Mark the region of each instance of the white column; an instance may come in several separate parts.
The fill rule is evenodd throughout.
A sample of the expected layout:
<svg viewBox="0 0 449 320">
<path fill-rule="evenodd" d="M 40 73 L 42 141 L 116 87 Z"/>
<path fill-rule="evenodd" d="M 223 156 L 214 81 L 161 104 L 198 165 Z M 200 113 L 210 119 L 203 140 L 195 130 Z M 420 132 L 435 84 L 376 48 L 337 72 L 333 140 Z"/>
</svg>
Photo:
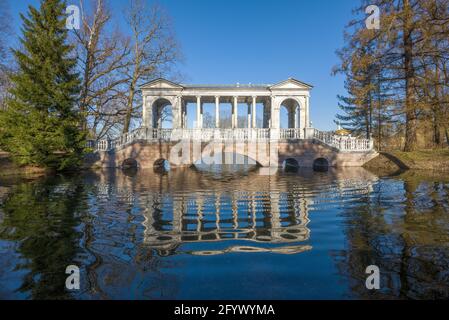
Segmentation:
<svg viewBox="0 0 449 320">
<path fill-rule="evenodd" d="M 173 128 L 173 129 L 177 129 L 182 127 L 182 111 L 181 96 L 177 96 L 174 98 L 174 102 L 172 105 L 172 110 L 173 116 L 172 114 L 173 120 L 172 118 L 173 124 L 172 122 Z"/>
<path fill-rule="evenodd" d="M 263 113 L 264 111 L 263 118 L 263 127 L 266 128 L 270 128 L 271 120 L 271 99 L 269 99 L 265 98 L 265 100 L 263 104 Z"/>
<path fill-rule="evenodd" d="M 307 109 L 306 107 L 302 107 L 301 109 L 300 107 L 299 118 L 299 128 L 303 130 L 308 127 L 306 118 Z"/>
<path fill-rule="evenodd" d="M 272 96 L 271 99 L 271 104 L 270 108 L 271 110 L 270 135 L 270 139 L 275 140 L 279 139 L 280 132 L 279 127 L 279 109 L 278 100 L 276 96 Z M 270 151 L 270 165 L 273 165 L 276 161 L 276 159 L 271 159 L 271 155 L 276 156 L 277 156 L 277 153 L 273 154 L 271 152 L 271 148 Z"/>
<path fill-rule="evenodd" d="M 233 103 L 233 121 L 232 128 L 237 128 L 238 124 L 238 112 L 237 108 L 238 98 L 237 96 L 234 96 Z"/>
<path fill-rule="evenodd" d="M 142 124 L 147 127 L 150 128 L 152 128 L 154 123 L 153 118 L 153 114 L 152 105 L 155 99 L 154 97 L 150 96 L 145 96 L 145 98 L 143 106 L 143 115 Z"/>
<path fill-rule="evenodd" d="M 300 111 L 301 107 L 297 107 L 299 108 L 295 108 L 295 128 L 300 128 Z"/>
<path fill-rule="evenodd" d="M 252 99 L 252 109 L 251 113 L 252 119 L 252 123 L 251 127 L 254 128 L 256 128 L 256 96 L 253 96 Z"/>
<path fill-rule="evenodd" d="M 201 128 L 201 97 L 199 96 L 195 97 L 197 98 L 196 119 L 196 128 Z"/>
<path fill-rule="evenodd" d="M 247 125 L 248 129 L 251 128 L 252 121 L 251 118 L 251 107 L 249 103 L 247 103 Z"/>
<path fill-rule="evenodd" d="M 305 127 L 310 127 L 309 109 L 309 98 L 307 95 L 305 98 Z"/>
<path fill-rule="evenodd" d="M 220 121 L 219 118 L 219 98 L 221 97 L 217 96 L 215 98 L 215 113 L 216 119 L 215 124 L 216 128 L 219 128 Z"/>
<path fill-rule="evenodd" d="M 204 109 L 202 103 L 200 105 L 200 128 L 203 128 L 203 115 Z"/>
<path fill-rule="evenodd" d="M 142 97 L 143 101 L 142 106 L 142 126 L 147 126 L 147 110 L 146 99 L 146 95 L 143 95 Z"/>
<path fill-rule="evenodd" d="M 187 110 L 185 101 L 184 100 L 183 101 L 181 96 L 181 98 L 182 112 L 183 117 L 182 120 L 182 128 L 186 128 L 187 127 L 186 120 L 186 114 Z"/>
<path fill-rule="evenodd" d="M 271 129 L 279 129 L 280 125 L 279 117 L 280 119 L 279 111 L 280 105 L 279 107 L 278 102 L 276 96 L 272 96 L 271 99 L 271 107 L 270 105 L 271 113 Z"/>
</svg>

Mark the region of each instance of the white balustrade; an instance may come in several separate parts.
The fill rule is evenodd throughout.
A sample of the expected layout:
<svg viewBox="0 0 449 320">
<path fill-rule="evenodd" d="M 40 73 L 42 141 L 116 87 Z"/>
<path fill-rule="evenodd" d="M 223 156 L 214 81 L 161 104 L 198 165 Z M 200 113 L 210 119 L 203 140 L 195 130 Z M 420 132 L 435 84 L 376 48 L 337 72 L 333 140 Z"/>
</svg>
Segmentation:
<svg viewBox="0 0 449 320">
<path fill-rule="evenodd" d="M 280 129 L 280 139 L 301 139 L 303 138 L 302 131 L 303 133 L 303 129 L 295 128 L 289 128 L 287 129 Z"/>
<path fill-rule="evenodd" d="M 104 151 L 108 150 L 109 146 L 108 140 L 100 140 L 96 142 L 96 147 L 95 149 L 100 151 Z"/>
<path fill-rule="evenodd" d="M 361 139 L 354 137 L 350 136 L 346 136 L 336 135 L 332 132 L 326 132 L 320 131 L 316 129 L 313 129 L 313 138 L 333 147 L 337 148 L 340 151 L 368 151 L 373 150 L 373 143 L 372 139 Z"/>
<path fill-rule="evenodd" d="M 314 139 L 342 151 L 368 151 L 373 150 L 373 141 L 370 139 L 361 139 L 354 137 L 337 135 L 332 132 L 328 132 L 320 131 L 314 128 L 298 129 L 299 128 L 280 129 L 258 128 L 240 128 L 230 129 L 208 128 L 182 129 L 159 129 L 142 127 L 121 136 L 114 140 L 108 140 L 88 141 L 87 146 L 99 151 L 105 151 L 119 149 L 137 141 L 145 141 L 149 142 L 158 141 L 169 141 L 190 140 L 211 141 L 215 140 L 222 141 L 247 141 L 251 140 L 264 141 L 272 139 L 289 140 Z"/>
</svg>

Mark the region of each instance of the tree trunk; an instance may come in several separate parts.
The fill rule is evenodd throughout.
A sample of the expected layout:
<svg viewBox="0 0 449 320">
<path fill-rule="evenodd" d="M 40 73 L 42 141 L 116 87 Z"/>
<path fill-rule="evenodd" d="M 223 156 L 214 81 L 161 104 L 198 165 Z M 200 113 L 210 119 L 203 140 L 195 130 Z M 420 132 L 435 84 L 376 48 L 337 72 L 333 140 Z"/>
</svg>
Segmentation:
<svg viewBox="0 0 449 320">
<path fill-rule="evenodd" d="M 435 100 L 434 98 L 435 104 L 432 109 L 433 111 L 433 116 L 434 144 L 437 148 L 442 146 L 441 131 L 441 120 L 444 115 L 442 111 L 442 106 L 440 98 L 441 96 L 443 99 L 443 94 L 440 95 L 441 87 L 439 83 L 440 79 L 440 75 L 439 71 L 438 62 L 439 61 L 435 60 Z"/>
<path fill-rule="evenodd" d="M 369 128 L 367 135 L 367 139 L 371 139 L 372 135 L 372 121 L 373 105 L 373 101 L 371 91 L 371 89 L 368 94 L 369 96 L 369 113 L 368 117 L 369 123 L 368 129 Z"/>
<path fill-rule="evenodd" d="M 434 144 L 436 147 L 440 147 L 441 145 L 442 140 L 441 139 L 441 133 L 438 116 L 435 111 L 434 113 L 433 122 L 433 136 Z"/>
<path fill-rule="evenodd" d="M 83 131 L 87 131 L 87 113 L 86 115 L 87 108 L 87 104 L 88 94 L 89 90 L 88 85 L 90 69 L 90 53 L 88 50 L 87 57 L 87 58 L 84 75 L 80 102 L 80 112 L 82 116 L 82 120 L 81 127 Z"/>
<path fill-rule="evenodd" d="M 445 132 L 446 140 L 447 145 L 449 146 L 449 128 L 445 128 Z"/>
<path fill-rule="evenodd" d="M 377 122 L 378 130 L 378 151 L 381 151 L 382 149 L 382 116 L 381 109 L 382 105 L 381 90 L 380 81 L 381 80 L 377 79 L 377 93 L 376 91 L 378 103 L 377 105 L 378 111 L 378 124 Z"/>
<path fill-rule="evenodd" d="M 377 127 L 378 133 L 378 151 L 381 151 L 382 149 L 382 129 L 381 131 L 382 126 L 382 122 L 381 115 L 382 117 L 380 106 L 380 102 L 379 100 L 378 113 L 378 124 L 377 122 L 378 129 Z"/>
<path fill-rule="evenodd" d="M 406 118 L 405 129 L 405 142 L 404 151 L 413 151 L 416 149 L 417 139 L 417 117 L 414 102 L 415 102 L 414 95 L 414 87 L 415 81 L 414 77 L 413 56 L 412 29 L 412 10 L 409 3 L 409 0 L 404 0 L 403 10 L 404 18 L 403 34 L 404 54 L 405 89 L 405 114 Z"/>
<path fill-rule="evenodd" d="M 132 115 L 133 108 L 133 104 L 135 91 L 133 86 L 131 86 L 129 93 L 128 101 L 127 106 L 125 118 L 124 123 L 123 132 L 121 133 L 128 133 L 129 131 L 130 124 Z"/>
</svg>

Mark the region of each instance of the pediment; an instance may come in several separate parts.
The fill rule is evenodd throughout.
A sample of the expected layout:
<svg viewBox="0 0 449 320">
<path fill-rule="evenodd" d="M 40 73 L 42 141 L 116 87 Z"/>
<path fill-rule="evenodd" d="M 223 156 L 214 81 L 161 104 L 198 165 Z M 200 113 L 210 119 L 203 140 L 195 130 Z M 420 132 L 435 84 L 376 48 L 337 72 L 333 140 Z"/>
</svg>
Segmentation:
<svg viewBox="0 0 449 320">
<path fill-rule="evenodd" d="M 271 86 L 270 89 L 304 89 L 308 90 L 314 87 L 311 85 L 292 78 L 290 78 L 286 80 L 278 83 Z"/>
<path fill-rule="evenodd" d="M 183 86 L 168 80 L 161 78 L 159 78 L 148 82 L 141 86 L 141 89 L 183 89 Z"/>
</svg>

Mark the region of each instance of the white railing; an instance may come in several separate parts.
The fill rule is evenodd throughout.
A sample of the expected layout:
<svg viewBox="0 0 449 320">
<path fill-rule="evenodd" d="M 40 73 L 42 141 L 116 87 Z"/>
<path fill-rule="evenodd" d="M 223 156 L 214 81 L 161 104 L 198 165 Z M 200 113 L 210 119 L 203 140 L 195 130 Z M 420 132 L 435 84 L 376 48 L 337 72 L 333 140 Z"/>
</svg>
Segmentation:
<svg viewBox="0 0 449 320">
<path fill-rule="evenodd" d="M 339 150 L 344 151 L 361 151 L 372 150 L 373 148 L 373 141 L 369 139 L 359 139 L 352 137 L 341 137 L 341 138 L 339 142 Z"/>
<path fill-rule="evenodd" d="M 368 151 L 373 150 L 373 139 L 362 139 L 350 136 L 345 136 L 337 135 L 332 132 L 328 132 L 320 131 L 314 128 L 306 128 L 306 138 L 318 140 L 341 151 Z"/>
<path fill-rule="evenodd" d="M 161 141 L 196 140 L 207 141 L 217 140 L 226 141 L 232 140 L 237 141 L 244 141 L 255 140 L 259 141 L 274 140 L 287 140 L 314 139 L 342 151 L 368 151 L 373 150 L 373 141 L 369 139 L 361 139 L 354 137 L 337 135 L 333 132 L 320 131 L 314 128 L 299 129 L 295 128 L 283 129 L 255 128 L 248 129 L 244 128 L 226 129 L 213 128 L 193 129 L 158 129 L 142 127 L 125 134 L 114 140 L 108 140 L 88 141 L 88 146 L 98 151 L 105 151 L 119 149 L 137 141 L 150 141 L 148 142 Z"/>
<path fill-rule="evenodd" d="M 99 141 L 92 140 L 88 140 L 87 143 L 87 148 L 90 148 L 97 151 L 105 151 L 110 150 L 110 141 L 108 140 L 97 140 Z"/>
<path fill-rule="evenodd" d="M 303 139 L 303 134 L 304 130 L 302 129 L 294 128 L 290 128 L 288 129 L 280 129 L 279 136 L 280 139 Z"/>
</svg>

